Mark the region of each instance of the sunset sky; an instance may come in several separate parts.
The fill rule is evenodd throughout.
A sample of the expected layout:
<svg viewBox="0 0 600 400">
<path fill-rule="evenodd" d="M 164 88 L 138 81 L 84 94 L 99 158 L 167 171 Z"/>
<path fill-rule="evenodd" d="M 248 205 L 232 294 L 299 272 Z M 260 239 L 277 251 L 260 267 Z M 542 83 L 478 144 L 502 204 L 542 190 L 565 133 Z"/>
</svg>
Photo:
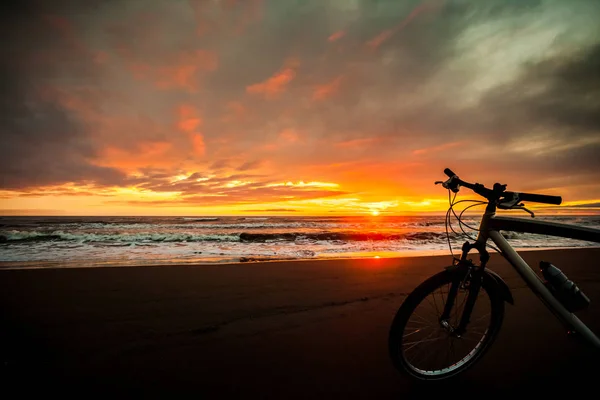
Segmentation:
<svg viewBox="0 0 600 400">
<path fill-rule="evenodd" d="M 0 215 L 226 215 L 230 214 L 313 215 L 422 212 L 447 209 L 447 192 L 432 182 L 444 179 L 443 169 L 449 167 L 465 180 L 491 185 L 495 182 L 507 183 L 510 190 L 563 196 L 564 203 L 582 211 L 600 207 L 600 0 L 448 0 L 444 1 L 364 0 L 43 0 L 15 2 L 2 10 L 0 56 Z"/>
</svg>

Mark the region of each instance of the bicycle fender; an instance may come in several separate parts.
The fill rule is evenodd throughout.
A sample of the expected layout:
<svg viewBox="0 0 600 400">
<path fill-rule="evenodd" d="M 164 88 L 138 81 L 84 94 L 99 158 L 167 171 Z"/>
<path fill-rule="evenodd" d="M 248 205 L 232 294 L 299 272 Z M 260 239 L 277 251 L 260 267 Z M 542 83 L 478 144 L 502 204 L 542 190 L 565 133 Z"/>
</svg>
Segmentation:
<svg viewBox="0 0 600 400">
<path fill-rule="evenodd" d="M 489 269 L 485 269 L 485 273 L 492 279 L 497 283 L 498 291 L 503 300 L 512 305 L 514 305 L 514 300 L 510 289 L 503 279 L 495 272 Z"/>
</svg>

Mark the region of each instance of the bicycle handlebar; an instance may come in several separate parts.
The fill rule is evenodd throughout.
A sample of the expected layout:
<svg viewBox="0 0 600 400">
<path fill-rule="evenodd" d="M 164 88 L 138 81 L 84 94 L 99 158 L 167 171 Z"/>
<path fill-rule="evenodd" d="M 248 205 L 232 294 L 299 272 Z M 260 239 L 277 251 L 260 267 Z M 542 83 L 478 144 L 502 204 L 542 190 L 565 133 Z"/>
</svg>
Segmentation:
<svg viewBox="0 0 600 400">
<path fill-rule="evenodd" d="M 446 168 L 445 170 L 444 168 L 444 173 L 450 178 L 451 178 L 456 175 L 455 173 L 448 168 Z"/>
<path fill-rule="evenodd" d="M 443 172 L 450 178 L 446 183 L 445 187 L 449 188 L 455 192 L 458 191 L 458 185 L 463 186 L 474 191 L 474 192 L 491 201 L 497 201 L 502 198 L 512 199 L 518 199 L 518 201 L 525 201 L 556 205 L 560 205 L 562 202 L 562 197 L 558 196 L 537 194 L 529 193 L 505 191 L 506 185 L 502 185 L 498 183 L 494 184 L 494 188 L 492 189 L 487 188 L 483 185 L 478 183 L 473 184 L 462 180 L 450 169 L 446 168 Z"/>
<path fill-rule="evenodd" d="M 562 197 L 560 196 L 544 195 L 540 194 L 524 193 L 518 193 L 520 200 L 541 203 L 559 205 L 562 203 Z"/>
</svg>

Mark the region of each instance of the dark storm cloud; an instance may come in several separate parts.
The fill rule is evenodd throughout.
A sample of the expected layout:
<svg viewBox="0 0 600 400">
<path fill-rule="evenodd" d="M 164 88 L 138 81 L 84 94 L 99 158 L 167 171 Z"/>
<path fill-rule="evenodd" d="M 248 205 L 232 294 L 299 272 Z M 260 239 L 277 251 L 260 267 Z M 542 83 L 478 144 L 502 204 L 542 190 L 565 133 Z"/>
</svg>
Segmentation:
<svg viewBox="0 0 600 400">
<path fill-rule="evenodd" d="M 94 156 L 94 150 L 86 141 L 76 121 L 70 120 L 70 116 L 60 109 L 50 104 L 23 101 L 19 96 L 23 91 L 14 91 L 14 81 L 8 82 L 3 76 L 0 80 L 0 91 L 11 100 L 3 98 L 0 103 L 0 133 L 0 169 L 2 173 L 0 181 L 0 189 L 17 189 L 34 186 L 43 186 L 68 182 L 83 183 L 97 183 L 103 185 L 122 183 L 123 174 L 113 169 L 100 167 L 90 163 L 88 159 Z"/>
<path fill-rule="evenodd" d="M 56 64 L 46 65 L 45 69 L 36 62 L 34 53 L 55 48 L 63 55 L 62 61 L 71 64 L 72 79 L 93 82 L 95 78 L 93 70 L 86 61 L 77 58 L 77 52 L 57 44 L 63 40 L 58 32 L 44 29 L 46 22 L 35 8 L 35 4 L 9 2 L 3 4 L 0 33 L 4 39 L 0 45 L 0 58 L 2 62 L 0 69 L 0 168 L 1 172 L 0 189 L 19 189 L 34 186 L 42 186 L 69 182 L 82 183 L 115 184 L 121 182 L 123 175 L 116 170 L 93 165 L 90 161 L 95 155 L 95 149 L 88 139 L 85 128 L 76 117 L 53 102 L 41 100 L 38 96 L 42 81 L 54 75 Z"/>
<path fill-rule="evenodd" d="M 122 181 L 123 175 L 114 169 L 95 166 L 89 160 L 95 156 L 95 150 L 88 140 L 83 126 L 66 111 L 52 103 L 34 100 L 35 96 L 28 97 L 32 89 L 26 77 L 21 76 L 19 71 L 6 65 L 0 71 L 0 146 L 0 169 L 2 173 L 0 181 L 0 189 L 15 189 L 64 183 L 69 182 L 81 183 L 116 184 Z"/>
<path fill-rule="evenodd" d="M 597 182 L 600 177 L 600 42 L 569 55 L 560 55 L 534 63 L 529 64 L 518 78 L 488 93 L 471 113 L 481 132 L 494 132 L 493 136 L 480 134 L 501 149 L 512 140 L 517 140 L 525 147 L 524 151 L 509 153 L 497 164 L 516 172 L 526 170 L 539 176 L 558 177 L 568 177 L 571 183 L 587 184 Z M 542 140 L 541 145 L 535 145 L 538 140 Z"/>
<path fill-rule="evenodd" d="M 135 185 L 148 190 L 205 193 L 234 181 L 227 170 L 243 171 L 271 165 L 277 178 L 298 171 L 298 166 L 373 157 L 385 161 L 409 158 L 427 164 L 459 159 L 473 167 L 489 161 L 514 174 L 525 168 L 532 174 L 551 173 L 576 180 L 597 179 L 600 123 L 600 43 L 586 36 L 598 31 L 591 24 L 600 18 L 600 3 L 593 1 L 456 0 L 438 1 L 354 0 L 265 0 L 261 13 L 252 14 L 247 2 L 146 0 L 98 1 L 59 1 L 20 2 L 5 14 L 0 51 L 3 61 L 1 103 L 0 162 L 3 189 L 71 182 Z M 124 178 L 119 171 L 94 165 L 107 146 L 123 152 L 125 162 L 159 142 L 172 147 L 171 167 L 148 165 L 163 159 L 162 155 L 140 161 L 138 178 Z M 177 111 L 183 104 L 192 105 L 198 119 L 197 130 L 206 145 L 206 155 L 185 171 L 178 161 L 195 162 L 184 150 L 190 147 L 190 136 L 177 129 Z M 69 93 L 70 105 L 39 95 L 48 84 Z M 199 172 L 186 180 L 172 183 L 169 178 L 190 170 Z M 539 37 L 558 35 L 546 49 L 539 50 Z M 525 150 L 528 136 L 535 145 L 543 137 L 545 145 Z M 201 18 L 208 19 L 206 32 L 197 35 Z M 200 182 L 191 182 L 212 174 L 222 175 Z M 469 143 L 461 146 L 442 147 L 449 143 Z M 359 144 L 341 148 L 334 143 Z M 258 175 L 261 184 L 272 182 Z M 493 58 L 493 51 L 506 56 Z M 567 35 L 558 28 L 568 27 Z"/>
<path fill-rule="evenodd" d="M 265 80 L 281 71 L 290 57 L 297 58 L 296 75 L 275 101 L 258 97 L 254 99 L 253 108 L 258 115 L 269 115 L 268 121 L 257 119 L 243 125 L 248 134 L 236 144 L 244 148 L 259 134 L 270 141 L 287 126 L 310 132 L 312 136 L 336 140 L 370 137 L 375 133 L 402 138 L 417 142 L 424 138 L 414 137 L 415 132 L 424 133 L 434 141 L 448 136 L 449 121 L 464 125 L 463 116 L 453 114 L 447 107 L 451 93 L 440 96 L 429 92 L 432 80 L 459 54 L 455 44 L 459 37 L 472 26 L 528 14 L 534 19 L 542 5 L 539 1 L 447 1 L 431 2 L 409 1 L 359 1 L 352 11 L 348 2 L 305 1 L 301 2 L 278 2 L 270 11 L 271 17 L 242 37 L 226 55 L 233 60 L 247 59 L 249 64 L 240 69 L 239 62 L 223 62 L 223 66 L 208 83 L 215 91 L 222 90 L 232 96 L 239 95 L 247 85 Z M 330 83 L 340 77 L 339 93 L 334 93 L 328 101 L 314 102 L 314 86 Z M 333 44 L 324 39 L 339 29 L 345 34 Z M 373 49 L 368 45 L 388 30 L 391 34 Z M 443 81 L 436 90 L 450 92 Z M 291 117 L 285 113 L 292 109 Z"/>
<path fill-rule="evenodd" d="M 516 80 L 490 93 L 482 102 L 482 107 L 488 109 L 491 115 L 492 110 L 498 110 L 502 114 L 493 122 L 498 123 L 509 115 L 513 116 L 510 120 L 524 128 L 536 127 L 536 125 L 553 126 L 566 129 L 569 134 L 600 134 L 600 37 L 597 43 L 570 56 L 558 56 L 529 65 L 523 75 Z"/>
</svg>

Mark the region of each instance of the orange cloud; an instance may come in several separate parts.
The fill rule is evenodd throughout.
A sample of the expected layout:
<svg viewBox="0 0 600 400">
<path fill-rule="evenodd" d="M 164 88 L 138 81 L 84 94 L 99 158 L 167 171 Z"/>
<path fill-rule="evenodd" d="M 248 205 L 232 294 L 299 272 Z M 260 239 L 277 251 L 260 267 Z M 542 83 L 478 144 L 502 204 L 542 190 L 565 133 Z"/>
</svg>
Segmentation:
<svg viewBox="0 0 600 400">
<path fill-rule="evenodd" d="M 204 140 L 202 134 L 198 133 L 191 133 L 191 138 L 193 146 L 194 153 L 197 155 L 204 155 L 205 153 L 205 145 Z"/>
<path fill-rule="evenodd" d="M 229 101 L 225 106 L 226 111 L 220 118 L 221 122 L 244 122 L 250 119 L 251 115 L 249 113 L 247 108 L 239 101 Z"/>
<path fill-rule="evenodd" d="M 198 118 L 191 118 L 179 122 L 178 127 L 183 131 L 188 132 L 192 132 L 201 125 L 202 120 Z"/>
<path fill-rule="evenodd" d="M 189 51 L 183 51 L 173 54 L 165 54 L 159 63 L 149 63 L 132 50 L 139 46 L 150 47 L 154 46 L 152 37 L 156 32 L 146 30 L 137 34 L 140 38 L 141 43 L 133 42 L 132 35 L 127 26 L 113 25 L 106 30 L 114 40 L 113 49 L 118 56 L 122 58 L 131 74 L 138 80 L 147 80 L 153 83 L 155 87 L 165 90 L 170 89 L 184 89 L 191 93 L 197 93 L 203 76 L 218 69 L 219 58 L 216 52 L 202 49 L 197 49 Z"/>
<path fill-rule="evenodd" d="M 297 66 L 297 61 L 292 60 L 288 61 L 287 65 L 271 77 L 264 81 L 247 87 L 246 88 L 247 93 L 254 94 L 263 94 L 266 98 L 271 99 L 276 97 L 285 90 L 286 86 L 296 77 L 295 67 Z"/>
<path fill-rule="evenodd" d="M 94 162 L 95 165 L 111 167 L 115 167 L 122 170 L 129 171 L 133 171 L 141 167 L 152 166 L 156 168 L 171 167 L 173 160 L 164 156 L 172 149 L 172 144 L 168 142 L 140 142 L 136 149 L 129 151 L 113 146 L 109 146 L 100 151 L 99 159 Z"/>
<path fill-rule="evenodd" d="M 356 139 L 335 143 L 334 146 L 340 148 L 360 148 L 377 143 L 383 142 L 383 138 L 373 137 L 375 138 L 370 138 Z"/>
<path fill-rule="evenodd" d="M 197 128 L 201 126 L 202 120 L 193 106 L 187 105 L 182 105 L 178 107 L 179 120 L 177 126 L 182 131 L 188 133 L 193 133 Z"/>
<path fill-rule="evenodd" d="M 415 150 L 411 154 L 418 155 L 422 155 L 430 153 L 437 152 L 459 146 L 465 143 L 463 142 L 458 141 L 460 142 L 452 142 L 428 148 L 424 148 Z"/>
<path fill-rule="evenodd" d="M 285 141 L 290 142 L 297 142 L 299 139 L 299 135 L 294 130 L 290 129 L 285 129 L 279 133 L 279 138 Z"/>
<path fill-rule="evenodd" d="M 387 40 L 396 33 L 404 28 L 415 18 L 421 13 L 434 10 L 440 7 L 443 1 L 438 2 L 423 3 L 413 9 L 409 15 L 397 25 L 394 27 L 384 31 L 368 42 L 367 41 L 367 46 L 372 49 L 376 49 Z"/>
<path fill-rule="evenodd" d="M 177 110 L 178 117 L 177 128 L 182 132 L 187 134 L 191 141 L 194 154 L 199 155 L 204 155 L 206 148 L 203 135 L 197 130 L 202 124 L 202 120 L 199 112 L 194 106 L 187 104 L 183 104 L 178 107 Z"/>
<path fill-rule="evenodd" d="M 288 128 L 283 130 L 277 135 L 277 139 L 268 143 L 257 146 L 256 149 L 260 151 L 268 151 L 270 152 L 278 150 L 286 146 L 293 144 L 302 142 L 302 139 L 298 132 L 292 129 Z"/>
<path fill-rule="evenodd" d="M 329 42 L 334 42 L 340 39 L 345 36 L 346 32 L 344 31 L 338 31 L 329 36 L 328 39 Z"/>
<path fill-rule="evenodd" d="M 216 53 L 203 50 L 196 50 L 195 52 L 189 53 L 181 53 L 175 66 L 160 67 L 155 70 L 155 84 L 158 88 L 163 89 L 181 88 L 186 89 L 190 92 L 195 93 L 198 89 L 199 83 L 196 75 L 201 71 L 208 72 L 215 71 L 218 67 L 218 58 Z"/>
<path fill-rule="evenodd" d="M 323 100 L 330 97 L 338 92 L 343 77 L 339 76 L 332 81 L 328 83 L 321 85 L 317 86 L 313 93 L 313 100 Z"/>
</svg>

